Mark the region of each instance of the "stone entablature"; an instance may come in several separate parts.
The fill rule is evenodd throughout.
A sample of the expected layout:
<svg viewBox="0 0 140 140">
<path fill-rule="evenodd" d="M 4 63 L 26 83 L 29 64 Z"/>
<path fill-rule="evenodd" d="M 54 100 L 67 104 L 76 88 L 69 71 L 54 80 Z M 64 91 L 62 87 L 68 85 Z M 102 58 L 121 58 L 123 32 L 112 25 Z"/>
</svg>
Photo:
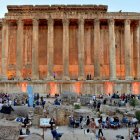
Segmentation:
<svg viewBox="0 0 140 140">
<path fill-rule="evenodd" d="M 137 20 L 140 19 L 140 13 L 132 12 L 107 12 L 107 10 L 108 6 L 104 5 L 51 5 L 53 6 L 45 5 L 38 5 L 34 6 L 32 5 L 14 6 L 9 6 L 11 5 L 7 6 L 8 10 L 8 13 L 5 14 L 5 18 L 11 20 L 17 20 L 17 18 L 22 17 L 22 19 L 32 19 L 36 17 L 37 19 L 39 16 L 39 19 L 47 19 L 51 16 L 54 19 L 62 19 L 66 17 L 70 19 L 75 19 L 80 18 L 81 14 L 83 18 L 88 20 L 90 19 L 94 19 L 98 17 L 100 19 L 109 19 L 111 18 L 118 19 L 122 20 L 127 19 Z"/>
<path fill-rule="evenodd" d="M 106 5 L 34 5 L 36 6 L 31 5 L 15 6 L 9 6 L 11 5 L 7 6 L 8 11 L 11 13 L 20 13 L 18 12 L 26 13 L 27 11 L 30 12 L 36 12 L 34 13 L 42 11 L 46 12 L 50 13 L 48 12 L 61 11 L 65 12 L 72 11 L 86 11 L 99 12 L 103 12 L 101 13 L 107 12 L 107 10 L 108 6 Z"/>
</svg>

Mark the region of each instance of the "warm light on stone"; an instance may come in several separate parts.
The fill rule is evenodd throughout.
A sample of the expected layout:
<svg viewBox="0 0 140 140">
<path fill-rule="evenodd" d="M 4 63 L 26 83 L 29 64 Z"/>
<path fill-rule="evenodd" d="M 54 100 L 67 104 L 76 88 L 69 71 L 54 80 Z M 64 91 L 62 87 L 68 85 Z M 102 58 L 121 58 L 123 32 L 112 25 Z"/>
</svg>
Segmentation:
<svg viewBox="0 0 140 140">
<path fill-rule="evenodd" d="M 132 93 L 135 94 L 139 94 L 140 92 L 140 82 L 135 82 L 133 83 L 132 84 Z"/>
<path fill-rule="evenodd" d="M 104 86 L 105 90 L 105 94 L 112 94 L 113 92 L 113 84 L 115 83 L 111 82 L 105 82 Z"/>
</svg>

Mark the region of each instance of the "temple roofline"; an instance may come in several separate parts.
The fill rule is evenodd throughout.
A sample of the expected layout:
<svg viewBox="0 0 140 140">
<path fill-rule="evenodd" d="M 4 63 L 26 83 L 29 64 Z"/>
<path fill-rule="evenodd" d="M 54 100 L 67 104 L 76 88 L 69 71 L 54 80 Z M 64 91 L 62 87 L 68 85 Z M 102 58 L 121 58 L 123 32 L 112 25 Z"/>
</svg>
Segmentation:
<svg viewBox="0 0 140 140">
<path fill-rule="evenodd" d="M 72 11 L 77 10 L 83 11 L 85 10 L 90 11 L 94 11 L 107 12 L 108 6 L 106 5 L 34 5 L 36 6 L 32 5 L 8 5 L 7 8 L 9 12 L 17 12 L 22 11 L 20 12 L 29 11 L 38 11 L 36 10 L 42 11 L 49 10 L 53 11 L 57 10 L 61 11 L 68 10 L 74 10 Z"/>
</svg>

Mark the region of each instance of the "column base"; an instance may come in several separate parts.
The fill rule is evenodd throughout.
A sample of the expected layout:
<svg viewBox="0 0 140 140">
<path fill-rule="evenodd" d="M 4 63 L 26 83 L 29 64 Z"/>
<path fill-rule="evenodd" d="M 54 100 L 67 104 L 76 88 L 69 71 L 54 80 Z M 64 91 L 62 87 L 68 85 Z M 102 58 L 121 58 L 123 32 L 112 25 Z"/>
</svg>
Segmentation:
<svg viewBox="0 0 140 140">
<path fill-rule="evenodd" d="M 131 76 L 127 76 L 126 75 L 125 80 L 133 80 L 135 79 Z"/>
<path fill-rule="evenodd" d="M 79 76 L 78 79 L 80 81 L 85 80 L 85 77 L 83 76 Z"/>
<path fill-rule="evenodd" d="M 62 80 L 65 80 L 69 81 L 70 79 L 70 77 L 68 76 L 63 76 Z"/>
<path fill-rule="evenodd" d="M 55 80 L 53 76 L 48 75 L 46 79 L 47 80 Z"/>
<path fill-rule="evenodd" d="M 101 80 L 101 77 L 94 77 L 94 80 Z"/>
<path fill-rule="evenodd" d="M 113 81 L 117 80 L 116 77 L 110 77 L 110 80 Z"/>
<path fill-rule="evenodd" d="M 19 81 L 22 80 L 24 79 L 21 77 L 17 77 L 19 76 L 15 77 L 14 81 L 15 80 Z"/>
<path fill-rule="evenodd" d="M 8 77 L 5 75 L 1 75 L 0 78 L 0 80 L 5 80 L 3 81 L 8 80 Z"/>
<path fill-rule="evenodd" d="M 35 81 L 39 80 L 39 77 L 33 77 L 30 79 Z"/>
</svg>

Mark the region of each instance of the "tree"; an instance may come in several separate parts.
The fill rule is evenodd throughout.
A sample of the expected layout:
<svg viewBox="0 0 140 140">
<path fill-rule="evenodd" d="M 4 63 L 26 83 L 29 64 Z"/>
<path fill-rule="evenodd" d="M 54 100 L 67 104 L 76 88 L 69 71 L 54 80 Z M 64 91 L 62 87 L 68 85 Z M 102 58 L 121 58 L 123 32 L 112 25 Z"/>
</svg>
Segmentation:
<svg viewBox="0 0 140 140">
<path fill-rule="evenodd" d="M 134 98 L 132 99 L 131 99 L 129 103 L 133 108 L 134 109 L 138 104 L 138 100 Z"/>
</svg>

